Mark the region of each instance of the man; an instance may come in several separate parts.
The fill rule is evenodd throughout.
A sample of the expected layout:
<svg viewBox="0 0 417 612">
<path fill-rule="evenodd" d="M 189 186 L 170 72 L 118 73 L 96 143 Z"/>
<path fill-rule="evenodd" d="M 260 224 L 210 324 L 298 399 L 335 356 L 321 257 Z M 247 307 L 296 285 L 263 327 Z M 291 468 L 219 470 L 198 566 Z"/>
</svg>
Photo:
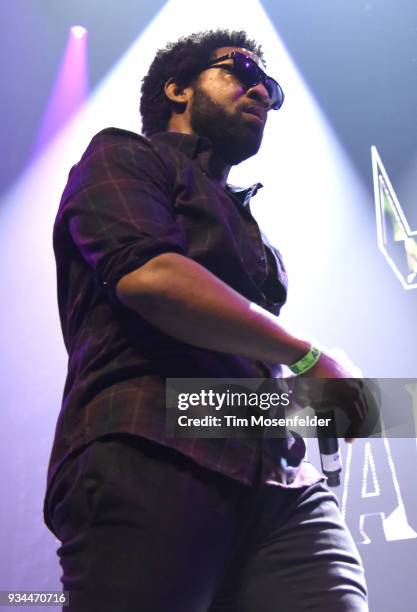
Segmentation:
<svg viewBox="0 0 417 612">
<path fill-rule="evenodd" d="M 262 240 L 249 205 L 260 184 L 241 191 L 226 184 L 229 169 L 258 151 L 268 113 L 283 103 L 282 89 L 265 74 L 260 48 L 242 32 L 215 31 L 189 36 L 158 52 L 142 85 L 141 111 L 146 138 L 122 130 L 106 129 L 93 139 L 80 161 L 71 171 L 56 220 L 54 238 L 58 275 L 58 298 L 64 338 L 69 355 L 69 369 L 49 469 L 44 519 L 59 539 L 64 589 L 70 592 L 70 609 L 157 612 L 213 612 L 220 610 L 254 612 L 314 610 L 327 611 L 366 611 L 366 589 L 358 552 L 340 517 L 335 496 L 328 490 L 321 475 L 303 459 L 305 446 L 296 440 L 171 438 L 165 433 L 165 377 L 271 377 L 285 364 L 314 378 L 349 376 L 337 362 L 279 325 L 277 316 L 286 296 L 286 276 L 279 252 Z M 346 406 L 353 398 L 346 384 Z"/>
</svg>

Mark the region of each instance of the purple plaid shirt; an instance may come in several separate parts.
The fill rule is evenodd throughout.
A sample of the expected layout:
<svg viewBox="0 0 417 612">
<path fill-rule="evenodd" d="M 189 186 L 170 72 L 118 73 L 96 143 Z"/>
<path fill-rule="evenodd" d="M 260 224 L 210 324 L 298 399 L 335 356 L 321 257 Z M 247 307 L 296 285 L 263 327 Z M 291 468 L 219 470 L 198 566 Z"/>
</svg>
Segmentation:
<svg viewBox="0 0 417 612">
<path fill-rule="evenodd" d="M 161 253 L 176 252 L 193 259 L 248 299 L 277 314 L 286 298 L 287 279 L 280 253 L 263 238 L 250 211 L 250 199 L 262 185 L 257 184 L 246 190 L 221 186 L 210 177 L 211 150 L 209 141 L 197 136 L 173 133 L 156 134 L 149 140 L 128 131 L 110 128 L 95 136 L 79 162 L 71 169 L 54 226 L 54 245 L 57 267 L 59 312 L 65 344 L 69 355 L 68 372 L 48 472 L 48 485 L 61 464 L 75 451 L 101 436 L 113 433 L 131 433 L 174 448 L 192 458 L 201 465 L 250 484 L 263 452 L 264 479 L 286 486 L 299 486 L 316 482 L 321 476 L 309 463 L 301 463 L 305 450 L 304 443 L 283 440 L 194 439 L 168 438 L 165 434 L 165 377 L 194 378 L 260 378 L 274 375 L 268 365 L 238 356 L 199 348 L 181 342 L 157 329 L 117 299 L 114 288 L 119 279 Z M 286 456 L 287 469 L 279 468 L 281 456 Z"/>
</svg>

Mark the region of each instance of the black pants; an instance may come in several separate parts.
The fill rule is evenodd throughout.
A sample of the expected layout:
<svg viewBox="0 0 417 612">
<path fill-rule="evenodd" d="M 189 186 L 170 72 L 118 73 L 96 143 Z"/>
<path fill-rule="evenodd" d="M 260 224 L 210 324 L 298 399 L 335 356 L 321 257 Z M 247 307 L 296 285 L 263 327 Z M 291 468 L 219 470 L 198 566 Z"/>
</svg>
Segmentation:
<svg viewBox="0 0 417 612">
<path fill-rule="evenodd" d="M 268 485 L 248 487 L 219 474 L 205 470 L 175 451 L 128 435 L 99 439 L 63 465 L 52 486 L 48 508 L 52 523 L 62 543 L 58 553 L 63 570 L 62 582 L 70 597 L 69 610 L 91 612 L 298 612 L 304 610 L 326 612 L 363 612 L 367 610 L 365 581 L 358 552 L 342 520 L 334 494 L 322 483 L 299 489 L 285 489 Z"/>
</svg>

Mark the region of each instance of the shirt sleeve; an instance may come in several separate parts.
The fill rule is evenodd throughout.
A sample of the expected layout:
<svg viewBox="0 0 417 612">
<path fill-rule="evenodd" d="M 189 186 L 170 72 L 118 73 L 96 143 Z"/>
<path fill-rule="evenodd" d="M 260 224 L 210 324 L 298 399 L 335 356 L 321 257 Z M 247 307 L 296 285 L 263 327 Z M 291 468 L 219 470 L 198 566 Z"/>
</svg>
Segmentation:
<svg viewBox="0 0 417 612">
<path fill-rule="evenodd" d="M 124 275 L 141 266 L 157 255 L 168 252 L 186 253 L 186 241 L 184 233 L 174 214 L 173 189 L 166 165 L 145 140 L 133 134 L 129 137 L 119 136 L 96 137 L 97 143 L 93 140 L 80 162 L 73 169 L 63 196 L 55 227 L 55 240 L 59 234 L 58 229 L 63 227 L 84 260 L 91 267 L 98 283 L 115 299 L 115 285 Z"/>
</svg>

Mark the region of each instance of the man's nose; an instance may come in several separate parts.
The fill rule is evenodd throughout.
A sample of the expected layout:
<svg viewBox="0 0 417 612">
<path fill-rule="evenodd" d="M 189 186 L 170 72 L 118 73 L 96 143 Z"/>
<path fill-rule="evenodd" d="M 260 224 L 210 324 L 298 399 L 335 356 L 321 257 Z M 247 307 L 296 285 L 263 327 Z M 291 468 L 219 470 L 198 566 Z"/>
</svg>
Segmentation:
<svg viewBox="0 0 417 612">
<path fill-rule="evenodd" d="M 265 86 L 260 82 L 259 83 L 251 87 L 247 90 L 246 94 L 249 98 L 254 99 L 263 105 L 268 111 L 271 107 L 271 101 L 267 90 Z"/>
</svg>

